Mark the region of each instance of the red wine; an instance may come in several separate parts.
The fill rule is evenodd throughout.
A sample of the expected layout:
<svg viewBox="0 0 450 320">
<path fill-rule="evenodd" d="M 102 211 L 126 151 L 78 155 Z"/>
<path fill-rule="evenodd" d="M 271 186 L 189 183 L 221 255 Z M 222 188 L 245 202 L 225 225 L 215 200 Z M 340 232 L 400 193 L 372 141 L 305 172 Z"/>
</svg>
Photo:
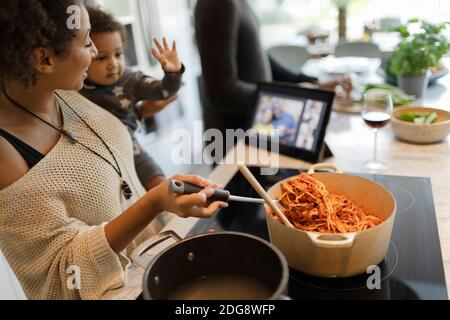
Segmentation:
<svg viewBox="0 0 450 320">
<path fill-rule="evenodd" d="M 370 112 L 363 114 L 363 118 L 367 125 L 371 127 L 371 128 L 378 129 L 383 127 L 387 125 L 391 118 L 392 117 L 388 114 L 383 112 Z"/>
</svg>

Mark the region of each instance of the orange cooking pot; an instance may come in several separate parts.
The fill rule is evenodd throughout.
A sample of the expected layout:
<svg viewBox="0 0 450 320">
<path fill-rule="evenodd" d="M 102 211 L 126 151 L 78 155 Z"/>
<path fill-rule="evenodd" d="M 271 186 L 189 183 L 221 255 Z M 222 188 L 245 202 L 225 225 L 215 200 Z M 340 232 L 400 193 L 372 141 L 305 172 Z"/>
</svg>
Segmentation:
<svg viewBox="0 0 450 320">
<path fill-rule="evenodd" d="M 271 242 L 284 254 L 291 268 L 307 274 L 322 277 L 348 277 L 367 272 L 369 267 L 379 264 L 385 257 L 388 249 L 395 218 L 396 208 L 396 201 L 391 192 L 381 185 L 373 181 L 360 177 L 342 173 L 339 167 L 329 164 L 319 164 L 311 167 L 309 174 L 324 184 L 330 193 L 336 192 L 347 196 L 370 211 L 374 215 L 384 221 L 380 224 L 364 231 L 338 234 L 311 232 L 289 227 L 274 219 L 268 206 L 265 204 L 267 223 Z M 268 194 L 274 199 L 279 199 L 281 195 L 280 185 L 288 179 L 274 185 L 268 190 Z M 315 173 L 315 169 L 332 168 L 337 172 L 329 173 Z"/>
</svg>

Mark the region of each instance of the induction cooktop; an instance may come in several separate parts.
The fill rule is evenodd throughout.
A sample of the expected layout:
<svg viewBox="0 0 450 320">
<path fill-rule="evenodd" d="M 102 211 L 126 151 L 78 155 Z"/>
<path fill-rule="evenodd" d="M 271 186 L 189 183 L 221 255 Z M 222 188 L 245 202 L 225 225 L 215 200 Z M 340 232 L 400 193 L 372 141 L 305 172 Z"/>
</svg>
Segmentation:
<svg viewBox="0 0 450 320">
<path fill-rule="evenodd" d="M 403 299 L 407 300 L 426 299 L 448 299 L 444 271 L 432 194 L 431 182 L 429 178 L 381 175 L 355 174 L 380 183 L 390 190 L 397 200 L 397 214 L 388 252 L 384 260 L 380 263 L 379 286 L 368 286 L 368 279 L 372 274 L 363 274 L 348 278 L 322 278 L 308 275 L 290 268 L 290 274 L 288 294 L 291 299 Z M 270 241 L 263 205 L 231 202 L 228 208 L 220 210 L 213 218 L 201 220 L 195 224 L 188 236 L 211 232 L 228 231 L 236 231 L 252 234 Z M 249 167 L 253 174 L 266 190 L 279 181 L 294 175 L 299 174 L 300 170 L 288 169 L 280 169 L 276 175 L 266 176 L 260 175 L 260 168 Z M 259 197 L 244 177 L 238 172 L 225 188 L 235 195 L 254 197 Z"/>
</svg>

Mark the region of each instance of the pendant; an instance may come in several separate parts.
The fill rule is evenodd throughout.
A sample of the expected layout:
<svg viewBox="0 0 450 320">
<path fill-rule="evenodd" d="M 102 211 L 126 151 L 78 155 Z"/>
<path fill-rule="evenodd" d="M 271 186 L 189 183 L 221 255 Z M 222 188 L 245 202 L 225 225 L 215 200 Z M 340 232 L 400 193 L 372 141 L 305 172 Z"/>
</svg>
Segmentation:
<svg viewBox="0 0 450 320">
<path fill-rule="evenodd" d="M 124 195 L 126 200 L 128 200 L 132 197 L 133 193 L 129 185 L 126 181 L 122 180 L 121 185 L 121 189 Z"/>
</svg>

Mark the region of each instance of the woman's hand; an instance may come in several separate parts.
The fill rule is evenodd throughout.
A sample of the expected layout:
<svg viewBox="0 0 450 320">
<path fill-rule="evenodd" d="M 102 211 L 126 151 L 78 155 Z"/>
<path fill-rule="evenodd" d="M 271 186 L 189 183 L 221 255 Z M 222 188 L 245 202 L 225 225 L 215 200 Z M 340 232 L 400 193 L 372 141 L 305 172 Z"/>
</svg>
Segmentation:
<svg viewBox="0 0 450 320">
<path fill-rule="evenodd" d="M 227 207 L 228 203 L 218 202 L 209 203 L 208 199 L 213 193 L 213 188 L 220 188 L 220 186 L 212 183 L 208 180 L 195 176 L 183 175 L 176 175 L 173 179 L 182 181 L 197 185 L 204 189 L 200 192 L 196 194 L 184 195 L 179 196 L 169 191 L 169 180 L 165 180 L 150 190 L 141 198 L 105 226 L 105 232 L 106 238 L 112 249 L 117 253 L 122 252 L 137 235 L 159 214 L 164 211 L 172 212 L 181 217 L 197 217 L 206 218 L 210 217 L 220 208 Z"/>
<path fill-rule="evenodd" d="M 157 212 L 167 211 L 171 212 L 181 217 L 192 217 L 209 218 L 220 208 L 228 207 L 227 203 L 218 201 L 209 203 L 208 199 L 214 192 L 214 188 L 220 187 L 210 181 L 197 176 L 185 175 L 175 175 L 172 179 L 190 183 L 205 189 L 198 193 L 187 195 L 178 195 L 169 191 L 169 180 L 166 180 L 150 191 L 157 193 L 155 198 L 159 200 L 155 203 Z"/>
<path fill-rule="evenodd" d="M 340 100 L 345 100 L 350 98 L 350 94 L 352 90 L 352 82 L 350 78 L 346 77 L 342 77 L 335 80 L 330 81 L 321 83 L 319 85 L 320 88 L 335 91 L 336 95 L 336 98 Z"/>
<path fill-rule="evenodd" d="M 174 40 L 172 46 L 172 50 L 168 45 L 167 41 L 165 37 L 163 37 L 163 45 L 160 44 L 157 39 L 152 39 L 158 49 L 152 47 L 152 52 L 155 57 L 160 63 L 162 67 L 165 72 L 178 73 L 182 69 L 182 65 L 179 59 L 176 48 L 176 43 Z"/>
</svg>

